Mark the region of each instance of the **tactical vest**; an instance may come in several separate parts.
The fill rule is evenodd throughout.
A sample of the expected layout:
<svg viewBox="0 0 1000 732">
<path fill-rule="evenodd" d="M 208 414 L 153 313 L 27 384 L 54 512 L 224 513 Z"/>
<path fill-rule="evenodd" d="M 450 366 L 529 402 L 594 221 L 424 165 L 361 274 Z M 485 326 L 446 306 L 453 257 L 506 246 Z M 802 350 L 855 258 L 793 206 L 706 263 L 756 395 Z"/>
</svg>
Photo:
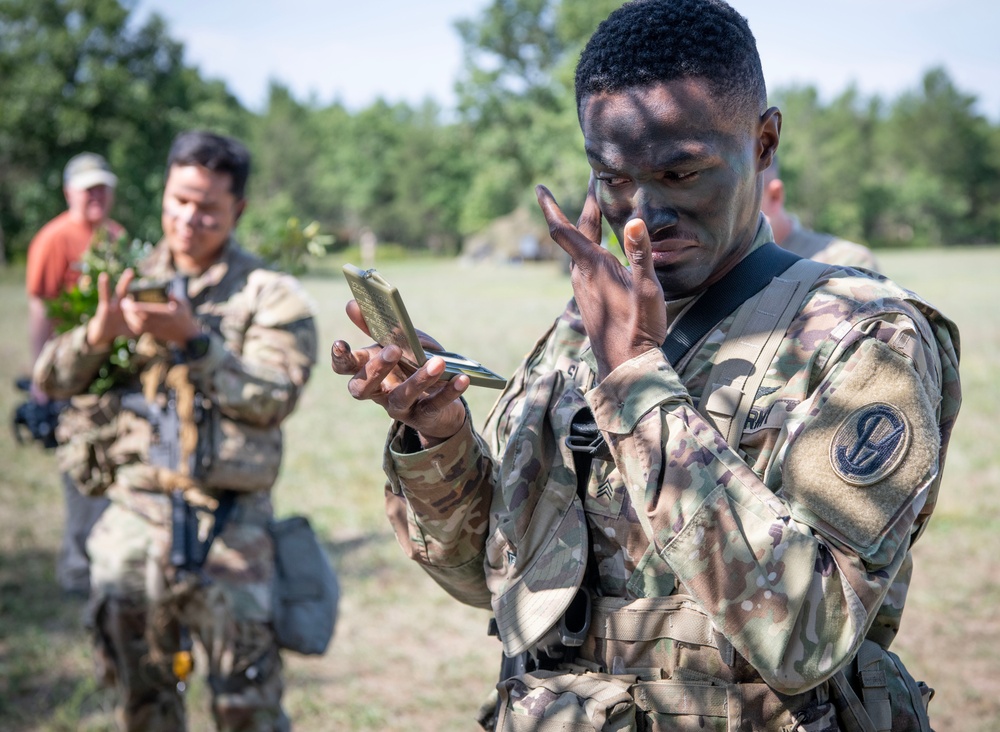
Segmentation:
<svg viewBox="0 0 1000 732">
<path fill-rule="evenodd" d="M 895 654 L 866 639 L 848 666 L 813 689 L 797 695 L 781 694 L 763 682 L 756 670 L 737 653 L 682 585 L 674 595 L 627 600 L 613 597 L 592 597 L 588 635 L 571 658 L 500 681 L 495 729 L 510 732 L 561 730 L 696 730 L 790 732 L 889 732 L 893 730 L 931 730 L 925 709 L 934 691 L 912 679 Z M 736 449 L 761 379 L 814 281 L 828 267 L 804 259 L 740 307 L 717 357 L 697 409 Z M 540 604 L 520 624 L 512 617 L 514 604 L 526 601 L 516 582 L 489 579 L 501 549 L 493 535 L 487 542 L 487 574 L 498 620 L 507 620 L 500 633 L 507 655 L 527 647 L 539 658 L 540 625 L 553 625 L 573 593 L 563 592 L 559 604 Z M 530 389 L 548 391 L 550 428 L 557 436 L 566 425 L 555 424 L 584 400 L 567 395 L 559 382 L 567 378 L 577 383 L 568 393 L 582 395 L 594 379 L 584 366 L 559 371 L 559 376 L 544 377 Z M 555 532 L 563 538 L 579 536 L 566 526 L 568 517 L 582 513 L 582 505 L 568 493 L 564 472 L 571 469 L 572 460 L 554 445 L 548 472 L 557 476 L 554 499 L 547 485 L 537 503 L 561 506 Z M 497 429 L 502 432 L 517 421 L 502 397 L 498 404 Z M 501 472 L 523 469 L 507 450 Z M 560 342 L 584 341 L 584 334 L 567 329 Z M 566 578 L 583 573 L 582 568 L 561 565 L 557 568 Z M 643 511 L 636 511 L 648 536 L 652 530 Z M 497 495 L 493 508 L 508 504 L 510 496 Z M 515 445 L 518 434 L 505 435 Z M 585 551 L 574 554 L 583 562 Z"/>
</svg>

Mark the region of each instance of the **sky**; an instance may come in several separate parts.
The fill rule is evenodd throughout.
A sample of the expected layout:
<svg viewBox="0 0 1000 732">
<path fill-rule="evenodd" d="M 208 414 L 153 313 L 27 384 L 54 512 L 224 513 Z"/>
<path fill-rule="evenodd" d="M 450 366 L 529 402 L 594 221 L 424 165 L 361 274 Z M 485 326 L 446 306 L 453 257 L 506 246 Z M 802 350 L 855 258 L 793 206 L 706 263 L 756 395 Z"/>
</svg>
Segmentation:
<svg viewBox="0 0 1000 732">
<path fill-rule="evenodd" d="M 187 62 L 198 66 L 206 77 L 224 79 L 231 90 L 249 109 L 262 109 L 270 80 L 278 80 L 290 88 L 297 100 L 313 99 L 323 104 L 339 101 L 355 111 L 379 99 L 417 104 L 430 96 L 447 109 L 454 105 L 453 87 L 462 67 L 462 47 L 453 23 L 459 18 L 476 18 L 491 0 L 136 0 L 136 19 L 142 21 L 153 11 L 166 19 L 171 37 L 185 44 Z M 838 0 L 829 3 L 806 0 L 730 0 L 747 19 L 757 40 L 769 89 L 798 85 L 814 85 L 826 102 L 853 85 L 863 94 L 893 98 L 903 91 L 917 89 L 925 70 L 942 65 L 960 91 L 978 97 L 978 111 L 995 122 L 1000 120 L 1000 3 L 996 0 Z"/>
</svg>

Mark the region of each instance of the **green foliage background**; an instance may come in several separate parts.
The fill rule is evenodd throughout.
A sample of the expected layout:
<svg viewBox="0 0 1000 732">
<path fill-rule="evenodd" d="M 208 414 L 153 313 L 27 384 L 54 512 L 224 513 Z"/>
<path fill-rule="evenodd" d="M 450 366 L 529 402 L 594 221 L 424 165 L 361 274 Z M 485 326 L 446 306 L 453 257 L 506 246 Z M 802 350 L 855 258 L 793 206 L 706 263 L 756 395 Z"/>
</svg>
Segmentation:
<svg viewBox="0 0 1000 732">
<path fill-rule="evenodd" d="M 10 259 L 22 257 L 32 236 L 44 222 L 64 208 L 60 174 L 68 158 L 84 149 L 105 153 L 121 179 L 114 214 L 135 238 L 157 240 L 164 163 L 171 140 L 179 131 L 199 126 L 245 139 L 254 155 L 249 211 L 240 235 L 254 246 L 288 226 L 289 219 L 318 223 L 328 249 L 347 246 L 368 226 L 382 242 L 443 254 L 457 253 L 463 238 L 521 205 L 536 213 L 532 186 L 544 181 L 570 213 L 582 204 L 588 173 L 574 106 L 572 71 L 581 47 L 598 23 L 621 0 L 495 0 L 478 15 L 455 24 L 464 46 L 465 65 L 456 83 L 458 108 L 447 112 L 430 100 L 416 106 L 379 100 L 359 110 L 297 98 L 275 81 L 262 111 L 245 110 L 222 82 L 207 79 L 184 59 L 184 49 L 155 14 L 143 26 L 131 19 L 137 0 L 0 0 L 0 235 Z M 772 101 L 784 111 L 781 156 L 791 206 L 808 225 L 880 247 L 970 244 L 1000 241 L 1000 127 L 976 112 L 975 98 L 956 88 L 944 68 L 928 69 L 911 90 L 892 100 L 865 96 L 852 87 L 828 102 L 811 86 L 772 90 Z"/>
</svg>

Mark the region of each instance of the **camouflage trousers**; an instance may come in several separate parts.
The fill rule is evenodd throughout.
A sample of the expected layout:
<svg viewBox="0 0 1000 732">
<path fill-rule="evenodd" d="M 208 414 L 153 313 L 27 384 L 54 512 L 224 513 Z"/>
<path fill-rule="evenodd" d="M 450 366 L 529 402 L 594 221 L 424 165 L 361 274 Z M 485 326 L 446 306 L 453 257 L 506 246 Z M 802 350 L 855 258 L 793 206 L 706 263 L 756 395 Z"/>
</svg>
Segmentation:
<svg viewBox="0 0 1000 732">
<path fill-rule="evenodd" d="M 105 498 L 82 495 L 71 477 L 64 472 L 61 476 L 66 509 L 66 518 L 62 541 L 57 559 L 56 572 L 57 580 L 64 591 L 82 593 L 85 597 L 89 590 L 89 557 L 86 551 L 86 542 L 92 528 L 110 502 Z"/>
<path fill-rule="evenodd" d="M 87 545 L 91 557 L 92 617 L 98 673 L 104 683 L 116 685 L 119 695 L 115 714 L 121 730 L 152 732 L 186 730 L 184 702 L 173 662 L 186 637 L 199 645 L 206 662 L 212 712 L 217 729 L 229 732 L 271 732 L 291 729 L 280 704 L 283 688 L 281 660 L 270 623 L 270 582 L 274 570 L 273 552 L 264 521 L 240 521 L 239 507 L 212 546 L 202 576 L 173 577 L 167 562 L 170 546 L 170 525 L 152 520 L 113 502 L 94 528 Z"/>
</svg>

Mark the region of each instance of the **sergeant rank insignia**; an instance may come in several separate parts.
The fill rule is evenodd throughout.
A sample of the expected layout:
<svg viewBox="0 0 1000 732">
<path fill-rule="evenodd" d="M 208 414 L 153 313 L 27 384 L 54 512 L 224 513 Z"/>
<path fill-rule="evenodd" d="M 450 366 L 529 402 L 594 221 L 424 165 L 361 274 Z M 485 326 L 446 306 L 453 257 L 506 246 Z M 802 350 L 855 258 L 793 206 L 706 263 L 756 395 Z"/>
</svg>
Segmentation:
<svg viewBox="0 0 1000 732">
<path fill-rule="evenodd" d="M 908 451 L 911 435 L 910 426 L 901 410 L 889 404 L 876 402 L 856 409 L 841 424 L 831 441 L 830 458 L 835 473 L 848 484 L 859 486 L 873 485 L 892 473 L 897 468 Z"/>
</svg>

